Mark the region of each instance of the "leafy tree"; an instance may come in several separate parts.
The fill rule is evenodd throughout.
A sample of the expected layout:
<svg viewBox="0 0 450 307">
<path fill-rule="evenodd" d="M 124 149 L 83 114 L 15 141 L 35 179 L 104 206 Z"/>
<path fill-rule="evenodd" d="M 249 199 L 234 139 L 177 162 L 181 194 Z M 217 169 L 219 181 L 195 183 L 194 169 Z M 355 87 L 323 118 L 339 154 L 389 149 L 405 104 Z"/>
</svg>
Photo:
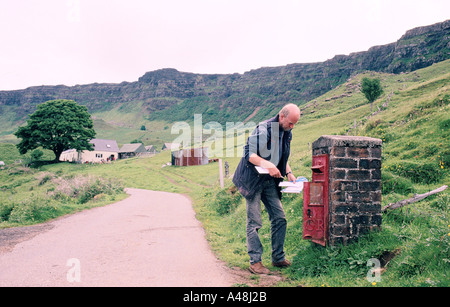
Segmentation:
<svg viewBox="0 0 450 307">
<path fill-rule="evenodd" d="M 55 155 L 55 161 L 59 161 L 60 156 L 62 152 L 68 149 L 87 150 L 93 150 L 93 146 L 89 142 L 96 134 L 93 128 L 93 122 L 85 106 L 78 105 L 75 101 L 69 100 L 51 100 L 37 106 L 37 110 L 31 115 L 27 121 L 27 125 L 21 127 L 14 133 L 17 137 L 23 139 L 16 145 L 20 153 L 24 154 L 28 151 L 40 147 L 53 151 Z"/>
<path fill-rule="evenodd" d="M 375 79 L 363 78 L 362 81 L 362 87 L 361 89 L 363 93 L 371 105 L 371 109 L 373 112 L 373 103 L 376 99 L 380 97 L 383 92 L 383 91 L 380 80 L 379 79 Z"/>
</svg>

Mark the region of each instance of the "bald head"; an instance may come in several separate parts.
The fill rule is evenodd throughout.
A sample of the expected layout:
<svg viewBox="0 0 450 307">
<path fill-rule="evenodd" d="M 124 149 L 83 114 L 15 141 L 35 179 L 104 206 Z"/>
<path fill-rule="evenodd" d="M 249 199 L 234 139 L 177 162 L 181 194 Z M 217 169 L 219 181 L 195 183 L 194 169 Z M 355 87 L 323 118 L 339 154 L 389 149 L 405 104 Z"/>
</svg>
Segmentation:
<svg viewBox="0 0 450 307">
<path fill-rule="evenodd" d="M 279 120 L 280 126 L 284 131 L 288 131 L 294 128 L 295 124 L 297 123 L 299 119 L 301 114 L 300 110 L 297 105 L 291 103 L 286 105 L 280 110 L 279 115 Z"/>
</svg>

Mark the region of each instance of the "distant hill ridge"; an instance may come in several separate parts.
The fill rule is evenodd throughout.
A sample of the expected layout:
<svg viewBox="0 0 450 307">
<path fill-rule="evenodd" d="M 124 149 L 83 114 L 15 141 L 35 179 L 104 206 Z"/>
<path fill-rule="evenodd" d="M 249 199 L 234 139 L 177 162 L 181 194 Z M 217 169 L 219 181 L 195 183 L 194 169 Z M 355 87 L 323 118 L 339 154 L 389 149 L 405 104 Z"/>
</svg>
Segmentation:
<svg viewBox="0 0 450 307">
<path fill-rule="evenodd" d="M 261 119 L 280 106 L 288 102 L 303 104 L 323 94 L 346 81 L 353 74 L 367 70 L 379 72 L 399 73 L 413 71 L 450 58 L 450 19 L 430 26 L 420 27 L 408 31 L 395 43 L 373 47 L 366 51 L 352 53 L 348 55 L 338 55 L 324 62 L 301 64 L 293 64 L 277 67 L 264 67 L 240 74 L 201 74 L 182 72 L 172 68 L 162 69 L 146 73 L 135 82 L 124 82 L 116 84 L 98 83 L 68 87 L 63 85 L 30 87 L 26 89 L 10 91 L 0 91 L 0 119 L 5 110 L 14 111 L 15 115 L 14 121 L 22 121 L 35 110 L 37 104 L 53 99 L 72 99 L 83 105 L 87 106 L 90 112 L 99 112 L 111 110 L 130 103 L 139 104 L 140 110 L 148 120 L 161 119 L 172 121 L 192 119 L 193 113 L 202 113 L 206 120 L 213 120 L 221 122 L 243 120 L 251 115 L 254 121 Z"/>
</svg>

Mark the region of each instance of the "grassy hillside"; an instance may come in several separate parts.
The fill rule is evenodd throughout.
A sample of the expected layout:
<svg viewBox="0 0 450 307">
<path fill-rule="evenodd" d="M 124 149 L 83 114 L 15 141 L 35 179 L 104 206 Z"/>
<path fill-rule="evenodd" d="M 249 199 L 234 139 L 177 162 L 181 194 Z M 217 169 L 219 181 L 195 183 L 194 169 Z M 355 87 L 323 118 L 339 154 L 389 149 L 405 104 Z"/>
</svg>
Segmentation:
<svg viewBox="0 0 450 307">
<path fill-rule="evenodd" d="M 302 106 L 303 116 L 293 131 L 291 164 L 295 175 L 311 177 L 311 153 L 308 145 L 323 134 L 338 134 L 365 135 L 383 139 L 382 173 L 383 205 L 450 184 L 449 104 L 450 100 L 450 60 L 414 72 L 399 75 L 368 72 L 351 77 L 346 83 Z M 218 164 L 190 167 L 162 167 L 170 158 L 170 153 L 164 152 L 151 158 L 123 160 L 104 165 L 77 165 L 65 163 L 47 165 L 32 169 L 18 165 L 0 171 L 0 228 L 40 222 L 49 218 L 90 207 L 104 204 L 124 197 L 123 186 L 188 194 L 193 201 L 197 216 L 204 226 L 211 246 L 218 256 L 230 265 L 246 268 L 248 264 L 245 233 L 245 203 L 233 186 L 230 178 L 225 179 L 226 189 L 220 190 L 218 182 Z M 283 202 L 288 221 L 286 248 L 287 256 L 293 263 L 292 267 L 282 271 L 287 280 L 280 285 L 290 286 L 450 286 L 450 223 L 449 214 L 450 190 L 420 202 L 383 214 L 382 230 L 365 236 L 357 243 L 346 246 L 322 248 L 302 239 L 302 195 L 284 195 Z M 380 78 L 384 89 L 384 95 L 375 101 L 373 111 L 359 90 L 362 77 Z M 367 261 L 371 258 L 381 259 L 383 268 L 380 282 L 373 284 L 367 281 Z M 260 232 L 265 246 L 264 263 L 270 264 L 270 235 L 269 222 L 264 214 L 264 225 Z M 15 147 L 9 144 L 1 144 L 0 154 L 16 159 Z M 224 157 L 233 173 L 239 161 L 239 156 Z M 123 127 L 122 138 L 140 136 L 126 133 L 131 128 Z M 79 191 L 63 190 L 63 186 L 74 186 L 79 183 Z M 242 141 L 233 145 L 238 153 L 242 145 Z M 162 127 L 157 133 L 170 133 Z M 152 131 L 138 133 L 144 133 L 153 138 Z M 256 276 L 252 283 L 257 285 L 259 280 Z M 164 125 L 157 122 L 155 129 Z"/>
<path fill-rule="evenodd" d="M 450 164 L 449 120 L 450 84 L 450 60 L 409 74 L 394 75 L 367 72 L 353 77 L 345 84 L 309 103 L 303 109 L 304 115 L 293 132 L 292 151 L 290 162 L 295 174 L 310 177 L 311 156 L 308 145 L 324 134 L 339 134 L 364 135 L 384 139 L 382 165 L 383 205 L 411 197 L 416 193 L 423 193 L 450 182 L 449 170 Z M 377 286 L 448 286 L 450 270 L 450 228 L 449 211 L 450 195 L 449 190 L 408 207 L 383 214 L 383 231 L 368 235 L 357 243 L 349 246 L 324 249 L 302 240 L 302 196 L 288 195 L 284 197 L 283 203 L 288 219 L 288 232 L 286 247 L 289 259 L 293 259 L 293 267 L 284 271 L 289 280 L 285 285 L 328 286 L 376 286 L 366 280 L 368 258 L 379 258 L 383 267 L 382 281 Z M 210 230 L 212 245 L 221 256 L 233 265 L 246 267 L 248 259 L 245 242 L 245 204 L 234 191 L 231 183 L 226 191 L 207 191 L 199 203 L 204 203 L 204 223 Z M 373 112 L 358 88 L 364 76 L 382 79 L 385 94 L 375 102 Z M 264 261 L 270 263 L 270 237 L 269 222 L 266 218 L 260 232 L 266 243 Z"/>
</svg>

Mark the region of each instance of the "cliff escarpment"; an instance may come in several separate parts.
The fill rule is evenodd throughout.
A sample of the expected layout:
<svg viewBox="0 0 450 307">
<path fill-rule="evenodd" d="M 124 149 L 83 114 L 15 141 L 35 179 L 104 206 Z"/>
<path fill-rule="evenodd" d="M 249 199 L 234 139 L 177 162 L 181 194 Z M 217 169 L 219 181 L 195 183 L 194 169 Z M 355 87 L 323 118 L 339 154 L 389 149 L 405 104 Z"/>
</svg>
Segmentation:
<svg viewBox="0 0 450 307">
<path fill-rule="evenodd" d="M 83 105 L 87 106 L 90 112 L 103 112 L 125 104 L 139 103 L 141 112 L 149 119 L 162 119 L 172 121 L 192 119 L 194 113 L 200 113 L 208 120 L 221 122 L 243 120 L 252 114 L 255 121 L 263 118 L 287 102 L 293 102 L 300 105 L 320 96 L 345 81 L 353 74 L 365 70 L 381 72 L 398 73 L 416 70 L 450 58 L 450 20 L 434 25 L 416 28 L 408 31 L 396 42 L 386 45 L 373 47 L 366 51 L 352 53 L 348 55 L 338 55 L 324 62 L 301 64 L 294 64 L 278 67 L 266 67 L 252 70 L 243 74 L 200 74 L 176 71 L 176 69 L 162 69 L 146 73 L 135 82 L 125 82 L 118 84 L 93 84 L 70 86 L 43 86 L 11 91 L 0 91 L 0 116 L 7 111 L 15 113 L 15 121 L 23 121 L 28 114 L 32 113 L 38 104 L 53 99 L 72 99 Z"/>
</svg>

